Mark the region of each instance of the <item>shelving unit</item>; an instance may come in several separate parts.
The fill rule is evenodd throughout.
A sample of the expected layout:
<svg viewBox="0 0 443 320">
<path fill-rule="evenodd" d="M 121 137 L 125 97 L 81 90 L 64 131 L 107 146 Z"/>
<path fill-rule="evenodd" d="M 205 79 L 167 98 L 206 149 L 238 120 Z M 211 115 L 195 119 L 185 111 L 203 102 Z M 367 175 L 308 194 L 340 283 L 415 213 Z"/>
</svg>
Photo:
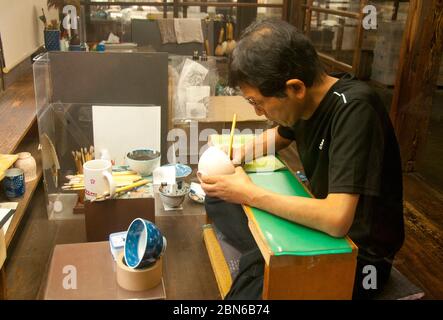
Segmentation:
<svg viewBox="0 0 443 320">
<path fill-rule="evenodd" d="M 41 156 L 38 150 L 38 140 L 32 137 L 26 137 L 20 145 L 15 152 L 30 152 L 35 159 L 37 163 L 37 178 L 27 183 L 25 189 L 26 191 L 24 197 L 16 200 L 20 203 L 19 204 L 13 217 L 11 223 L 5 236 L 6 246 L 8 248 L 17 230 L 36 189 L 38 185 L 41 180 L 42 176 Z"/>
<path fill-rule="evenodd" d="M 13 154 L 21 152 L 30 152 L 36 160 L 37 166 L 37 178 L 27 183 L 25 195 L 21 198 L 16 200 L 19 204 L 9 226 L 7 233 L 5 235 L 6 248 L 8 249 L 20 225 L 36 189 L 42 177 L 41 157 L 38 148 L 39 143 L 35 107 L 34 90 L 32 73 L 30 73 L 9 87 L 7 91 L 0 93 L 0 135 L 2 138 L 0 141 L 0 153 L 5 154 Z M 0 300 L 7 298 L 5 269 L 3 267 L 0 272 Z M 10 201 L 1 193 L 0 198 L 0 202 Z"/>
</svg>

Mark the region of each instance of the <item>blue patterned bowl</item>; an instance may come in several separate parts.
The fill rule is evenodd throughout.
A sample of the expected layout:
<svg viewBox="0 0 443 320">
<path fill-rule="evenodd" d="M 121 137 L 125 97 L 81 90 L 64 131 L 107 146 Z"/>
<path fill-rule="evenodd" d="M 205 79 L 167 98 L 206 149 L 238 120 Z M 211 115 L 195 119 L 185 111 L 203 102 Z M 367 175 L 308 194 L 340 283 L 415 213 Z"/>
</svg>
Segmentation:
<svg viewBox="0 0 443 320">
<path fill-rule="evenodd" d="M 165 238 L 155 224 L 147 220 L 140 218 L 136 218 L 131 224 L 128 229 L 124 250 L 125 261 L 128 267 L 133 269 L 138 268 L 144 268 L 153 264 L 162 256 L 166 249 L 167 243 Z"/>
<path fill-rule="evenodd" d="M 177 182 L 182 181 L 192 173 L 192 169 L 188 166 L 183 164 L 177 163 L 176 165 L 175 163 L 176 173 L 176 180 L 179 181 Z M 168 165 L 164 165 L 164 167 L 170 166 L 174 166 L 174 164 L 166 164 Z"/>
</svg>

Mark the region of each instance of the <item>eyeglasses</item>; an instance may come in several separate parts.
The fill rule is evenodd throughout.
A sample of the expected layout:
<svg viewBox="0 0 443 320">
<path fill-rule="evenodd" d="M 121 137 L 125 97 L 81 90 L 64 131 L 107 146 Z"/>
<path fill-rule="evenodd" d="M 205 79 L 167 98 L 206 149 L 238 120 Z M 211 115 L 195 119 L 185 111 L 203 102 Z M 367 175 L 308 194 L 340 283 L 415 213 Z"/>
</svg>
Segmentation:
<svg viewBox="0 0 443 320">
<path fill-rule="evenodd" d="M 248 102 L 249 103 L 256 108 L 262 109 L 261 108 L 261 104 L 257 103 L 253 98 L 249 97 L 245 97 L 245 98 Z"/>
</svg>

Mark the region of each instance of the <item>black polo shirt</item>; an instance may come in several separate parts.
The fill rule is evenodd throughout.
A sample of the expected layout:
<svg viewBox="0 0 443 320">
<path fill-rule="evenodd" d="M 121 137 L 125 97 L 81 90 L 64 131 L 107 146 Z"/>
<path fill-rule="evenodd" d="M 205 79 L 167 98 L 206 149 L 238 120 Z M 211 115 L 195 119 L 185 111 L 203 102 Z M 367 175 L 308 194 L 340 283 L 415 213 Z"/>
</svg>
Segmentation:
<svg viewBox="0 0 443 320">
<path fill-rule="evenodd" d="M 300 120 L 291 128 L 279 126 L 278 131 L 281 136 L 296 141 L 299 154 L 312 188 L 312 193 L 318 198 L 326 198 L 329 193 L 340 193 L 359 194 L 360 196 L 353 223 L 348 235 L 359 246 L 359 258 L 369 263 L 374 263 L 393 256 L 400 248 L 404 239 L 404 230 L 402 204 L 402 175 L 399 148 L 391 122 L 382 101 L 374 91 L 364 83 L 356 80 L 349 74 L 338 75 L 339 80 L 330 89 L 311 118 L 307 120 Z"/>
</svg>

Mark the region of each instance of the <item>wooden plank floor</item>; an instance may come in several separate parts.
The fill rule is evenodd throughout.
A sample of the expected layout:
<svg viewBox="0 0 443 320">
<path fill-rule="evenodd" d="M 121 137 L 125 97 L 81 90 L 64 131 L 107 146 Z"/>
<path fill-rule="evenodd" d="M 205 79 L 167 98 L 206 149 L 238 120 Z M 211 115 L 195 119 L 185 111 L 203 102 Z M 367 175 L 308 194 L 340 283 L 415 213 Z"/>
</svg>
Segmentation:
<svg viewBox="0 0 443 320">
<path fill-rule="evenodd" d="M 443 195 L 434 189 L 431 188 L 416 175 L 404 175 L 405 219 L 405 228 L 406 238 L 403 246 L 396 258 L 394 264 L 398 269 L 401 272 L 413 282 L 424 290 L 426 295 L 424 299 L 443 299 Z"/>
</svg>

